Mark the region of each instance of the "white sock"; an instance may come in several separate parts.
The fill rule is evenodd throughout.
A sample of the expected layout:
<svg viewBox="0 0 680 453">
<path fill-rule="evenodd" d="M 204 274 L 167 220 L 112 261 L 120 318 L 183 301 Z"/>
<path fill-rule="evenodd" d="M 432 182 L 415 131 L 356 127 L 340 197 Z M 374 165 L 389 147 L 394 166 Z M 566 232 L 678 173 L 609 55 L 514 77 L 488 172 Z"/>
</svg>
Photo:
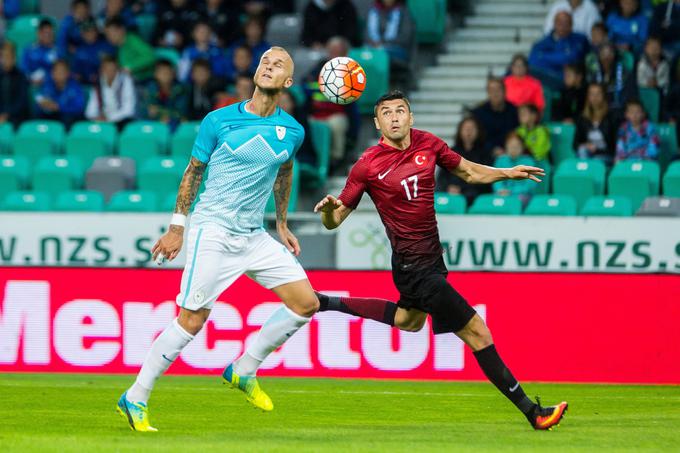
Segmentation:
<svg viewBox="0 0 680 453">
<path fill-rule="evenodd" d="M 284 305 L 272 313 L 272 314 L 263 325 L 258 335 L 253 343 L 249 346 L 247 350 L 238 360 L 234 362 L 234 370 L 237 374 L 247 376 L 255 375 L 259 367 L 269 354 L 275 350 L 284 343 L 298 330 L 309 322 L 311 318 L 300 316 L 289 309 Z"/>
<path fill-rule="evenodd" d="M 127 398 L 130 401 L 147 403 L 151 392 L 157 379 L 165 372 L 178 356 L 182 350 L 194 337 L 183 329 L 175 318 L 170 325 L 157 337 L 145 359 L 141 369 L 134 384 L 128 389 Z"/>
</svg>

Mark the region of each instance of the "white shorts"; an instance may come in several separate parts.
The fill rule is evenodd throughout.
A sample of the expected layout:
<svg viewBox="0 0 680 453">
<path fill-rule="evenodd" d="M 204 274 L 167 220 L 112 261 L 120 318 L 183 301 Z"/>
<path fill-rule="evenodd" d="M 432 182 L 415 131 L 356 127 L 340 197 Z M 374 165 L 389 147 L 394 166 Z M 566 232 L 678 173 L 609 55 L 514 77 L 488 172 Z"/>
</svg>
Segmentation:
<svg viewBox="0 0 680 453">
<path fill-rule="evenodd" d="M 266 288 L 270 289 L 284 284 L 307 279 L 305 272 L 295 256 L 284 246 L 265 232 L 248 236 L 234 235 L 221 228 L 203 225 L 190 228 L 187 239 L 187 259 L 182 278 L 180 291 L 175 302 L 181 307 L 194 311 L 202 308 L 211 309 L 216 299 L 244 273 Z"/>
</svg>

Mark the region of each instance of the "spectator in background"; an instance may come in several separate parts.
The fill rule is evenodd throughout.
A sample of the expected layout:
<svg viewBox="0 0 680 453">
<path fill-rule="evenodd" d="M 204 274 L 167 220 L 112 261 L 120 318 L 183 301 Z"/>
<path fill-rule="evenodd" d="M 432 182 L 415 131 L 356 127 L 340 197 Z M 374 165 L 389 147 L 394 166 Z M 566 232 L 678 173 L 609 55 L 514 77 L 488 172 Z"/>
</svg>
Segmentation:
<svg viewBox="0 0 680 453">
<path fill-rule="evenodd" d="M 619 109 L 625 104 L 626 100 L 635 95 L 635 86 L 631 72 L 626 66 L 621 54 L 617 50 L 611 43 L 604 43 L 599 50 L 598 59 L 595 64 L 587 68 L 587 79 L 588 83 L 593 83 L 602 84 L 606 87 L 607 93 L 607 99 L 613 109 Z"/>
<path fill-rule="evenodd" d="M 199 21 L 194 25 L 193 34 L 193 45 L 189 46 L 183 51 L 181 59 L 179 63 L 179 78 L 183 83 L 189 80 L 193 62 L 199 58 L 209 61 L 211 72 L 218 77 L 226 77 L 228 73 L 228 61 L 223 49 L 211 43 L 213 33 L 208 23 L 204 21 Z"/>
<path fill-rule="evenodd" d="M 88 120 L 114 123 L 120 131 L 130 121 L 134 119 L 136 111 L 137 98 L 134 83 L 130 75 L 121 69 L 115 57 L 109 55 L 102 58 L 99 73 L 99 79 L 91 89 L 85 115 Z"/>
<path fill-rule="evenodd" d="M 605 23 L 599 22 L 593 26 L 591 34 L 591 47 L 585 58 L 585 67 L 587 68 L 592 67 L 597 65 L 597 62 L 600 48 L 605 44 L 609 43 L 608 32 Z"/>
<path fill-rule="evenodd" d="M 70 69 L 68 63 L 64 60 L 56 60 L 51 69 L 50 76 L 46 78 L 35 98 L 38 110 L 38 114 L 42 118 L 61 121 L 68 128 L 74 123 L 82 118 L 85 106 L 85 94 L 81 85 L 71 77 Z"/>
<path fill-rule="evenodd" d="M 191 69 L 190 84 L 188 90 L 188 103 L 187 118 L 190 120 L 202 120 L 213 108 L 220 96 L 226 95 L 226 81 L 222 78 L 214 76 L 211 70 L 210 62 L 204 59 L 195 59 Z"/>
<path fill-rule="evenodd" d="M 70 14 L 66 15 L 60 24 L 57 36 L 57 47 L 60 55 L 70 55 L 74 53 L 77 46 L 83 44 L 80 25 L 91 18 L 90 0 L 71 0 L 71 10 Z"/>
<path fill-rule="evenodd" d="M 655 125 L 647 120 L 644 108 L 641 102 L 637 100 L 631 100 L 626 103 L 625 112 L 626 121 L 619 128 L 616 146 L 616 161 L 629 160 L 657 160 L 659 152 L 660 139 L 656 131 Z"/>
<path fill-rule="evenodd" d="M 594 158 L 599 159 L 610 165 L 613 161 L 618 122 L 616 113 L 610 112 L 606 98 L 605 87 L 596 83 L 591 83 L 588 87 L 585 106 L 582 114 L 577 121 L 573 146 L 579 158 L 586 159 Z"/>
<path fill-rule="evenodd" d="M 552 6 L 546 18 L 544 28 L 544 34 L 550 33 L 553 28 L 556 14 L 561 11 L 565 11 L 571 14 L 573 21 L 573 31 L 585 35 L 590 38 L 592 27 L 596 23 L 602 20 L 597 6 L 590 0 L 557 0 Z"/>
<path fill-rule="evenodd" d="M 388 52 L 391 63 L 403 68 L 407 66 L 415 35 L 415 23 L 408 9 L 402 0 L 377 0 L 368 12 L 366 27 L 365 40 L 369 46 L 384 48 Z"/>
<path fill-rule="evenodd" d="M 675 55 L 680 53 L 680 0 L 669 0 L 665 3 L 660 3 L 655 6 L 650 26 L 650 31 L 652 35 L 660 36 L 664 49 L 667 52 L 671 55 Z"/>
<path fill-rule="evenodd" d="M 584 78 L 584 71 L 582 65 L 578 64 L 571 64 L 564 67 L 564 87 L 561 91 L 559 100 L 553 103 L 552 114 L 552 120 L 571 123 L 574 123 L 583 110 L 586 94 L 586 88 Z"/>
<path fill-rule="evenodd" d="M 665 95 L 668 91 L 670 83 L 670 64 L 663 55 L 661 42 L 658 37 L 649 37 L 645 43 L 644 52 L 638 62 L 637 69 L 637 81 L 639 87 L 655 88 Z"/>
<path fill-rule="evenodd" d="M 201 18 L 194 5 L 194 1 L 184 0 L 166 0 L 160 5 L 158 16 L 159 20 L 154 34 L 153 41 L 157 46 L 174 48 L 180 50 L 189 43 L 193 26 Z"/>
<path fill-rule="evenodd" d="M 223 48 L 227 48 L 231 43 L 237 39 L 240 23 L 241 6 L 238 2 L 219 0 L 207 0 L 200 8 L 200 14 L 210 25 L 217 39 L 217 45 Z"/>
<path fill-rule="evenodd" d="M 668 122 L 675 124 L 676 128 L 677 138 L 678 143 L 680 143 L 680 128 L 678 122 L 680 122 L 680 60 L 674 70 L 674 78 L 670 86 L 668 94 L 665 98 L 664 112 L 664 116 Z"/>
<path fill-rule="evenodd" d="M 109 21 L 114 19 L 121 21 L 126 29 L 132 31 L 136 30 L 137 26 L 135 16 L 132 10 L 125 5 L 125 0 L 107 0 L 105 5 L 98 15 L 97 20 L 99 28 L 103 29 Z"/>
<path fill-rule="evenodd" d="M 81 83 L 90 85 L 96 83 L 99 76 L 99 69 L 101 58 L 105 55 L 114 55 L 117 50 L 101 36 L 94 20 L 90 19 L 80 23 L 82 43 L 76 47 L 72 60 L 72 70 L 74 78 Z"/>
<path fill-rule="evenodd" d="M 483 133 L 478 122 L 474 117 L 470 116 L 462 120 L 458 125 L 454 141 L 453 149 L 464 158 L 471 161 L 485 165 L 492 165 L 494 160 L 485 145 Z M 469 206 L 478 195 L 491 192 L 491 184 L 470 184 L 456 176 L 452 172 L 446 171 L 439 171 L 436 180 L 436 191 L 445 192 L 453 194 L 462 194 L 466 199 Z"/>
<path fill-rule="evenodd" d="M 584 35 L 572 32 L 572 17 L 567 11 L 560 11 L 555 16 L 553 30 L 542 39 L 534 44 L 530 53 L 529 62 L 532 72 L 541 82 L 554 89 L 560 89 L 562 84 L 562 72 L 565 65 L 582 61 L 588 49 L 588 41 Z"/>
<path fill-rule="evenodd" d="M 171 131 L 174 131 L 181 121 L 186 118 L 187 106 L 187 101 L 184 86 L 178 83 L 174 66 L 169 60 L 161 59 L 156 62 L 154 70 L 154 78 L 142 92 L 141 107 L 141 116 L 145 119 L 163 122 L 168 125 Z"/>
<path fill-rule="evenodd" d="M 105 29 L 105 33 L 108 43 L 117 49 L 119 65 L 125 70 L 129 71 L 136 81 L 143 81 L 147 79 L 151 76 L 155 60 L 154 49 L 137 35 L 126 31 L 125 27 L 121 19 L 114 18 L 108 21 Z"/>
<path fill-rule="evenodd" d="M 498 168 L 510 168 L 519 165 L 537 166 L 535 160 L 526 154 L 526 147 L 521 137 L 515 132 L 511 132 L 506 136 L 504 145 L 505 153 L 495 160 L 494 166 Z M 525 180 L 510 180 L 493 183 L 493 189 L 496 195 L 503 196 L 514 196 L 519 197 L 525 206 L 532 196 L 536 186 L 531 180 Z"/>
<path fill-rule="evenodd" d="M 2 14 L 6 20 L 11 20 L 15 18 L 20 15 L 21 9 L 21 0 L 2 0 Z"/>
<path fill-rule="evenodd" d="M 346 38 L 354 46 L 360 46 L 361 42 L 358 24 L 358 17 L 356 9 L 350 0 L 310 0 L 304 11 L 304 19 L 301 40 L 304 46 L 321 49 L 331 37 L 340 36 Z"/>
<path fill-rule="evenodd" d="M 279 99 L 279 104 L 280 108 L 290 115 L 293 116 L 298 123 L 303 126 L 304 130 L 309 131 L 308 113 L 304 107 L 304 105 L 298 105 L 297 101 L 290 91 L 284 90 Z M 307 163 L 311 165 L 315 165 L 317 160 L 316 158 L 316 154 L 312 145 L 310 133 L 306 133 L 302 144 L 295 156 L 296 161 Z"/>
<path fill-rule="evenodd" d="M 224 95 L 218 96 L 217 102 L 214 108 L 216 109 L 251 99 L 255 90 L 255 86 L 252 73 L 245 72 L 237 74 L 233 84 L 233 92 Z"/>
<path fill-rule="evenodd" d="M 500 155 L 503 151 L 504 139 L 507 134 L 517 128 L 518 124 L 518 114 L 515 106 L 507 102 L 505 95 L 505 90 L 503 80 L 496 78 L 489 78 L 487 82 L 487 101 L 473 110 L 471 112 L 481 126 L 486 140 L 486 148 L 495 156 Z"/>
<path fill-rule="evenodd" d="M 547 127 L 539 124 L 540 120 L 540 114 L 536 106 L 532 104 L 523 104 L 518 109 L 518 113 L 520 125 L 515 131 L 524 142 L 526 147 L 536 161 L 548 160 L 551 147 L 550 134 Z"/>
<path fill-rule="evenodd" d="M 29 86 L 28 81 L 23 73 L 18 70 L 16 63 L 16 49 L 13 43 L 9 41 L 5 41 L 1 48 L 0 83 L 0 124 L 11 123 L 16 127 L 28 117 L 28 94 Z"/>
<path fill-rule="evenodd" d="M 157 0 L 128 0 L 127 2 L 129 11 L 134 15 L 141 14 L 156 14 L 158 9 Z"/>
<path fill-rule="evenodd" d="M 238 40 L 233 44 L 232 49 L 245 46 L 251 50 L 252 60 L 249 70 L 254 73 L 256 70 L 261 57 L 271 46 L 268 42 L 264 40 L 264 23 L 259 17 L 249 17 L 243 25 L 244 38 Z"/>
<path fill-rule="evenodd" d="M 619 49 L 634 52 L 636 55 L 640 53 L 642 45 L 646 40 L 648 32 L 648 19 L 640 10 L 638 0 L 619 0 L 619 8 L 608 16 L 606 24 L 609 31 L 610 41 L 616 45 Z"/>
<path fill-rule="evenodd" d="M 510 67 L 510 74 L 504 78 L 504 82 L 507 101 L 517 106 L 527 103 L 531 103 L 537 107 L 542 114 L 545 104 L 543 89 L 539 81 L 528 74 L 528 62 L 526 57 L 520 53 L 513 56 Z"/>
<path fill-rule="evenodd" d="M 37 31 L 37 42 L 24 50 L 23 54 L 21 68 L 33 84 L 39 85 L 49 76 L 52 66 L 59 56 L 57 48 L 55 44 L 54 27 L 51 21 L 47 19 L 42 19 L 39 23 Z"/>
<path fill-rule="evenodd" d="M 253 59 L 253 55 L 251 49 L 246 45 L 242 45 L 232 49 L 229 55 L 228 62 L 227 79 L 229 82 L 233 82 L 237 74 L 247 72 L 251 72 L 250 70 L 254 62 Z"/>
</svg>

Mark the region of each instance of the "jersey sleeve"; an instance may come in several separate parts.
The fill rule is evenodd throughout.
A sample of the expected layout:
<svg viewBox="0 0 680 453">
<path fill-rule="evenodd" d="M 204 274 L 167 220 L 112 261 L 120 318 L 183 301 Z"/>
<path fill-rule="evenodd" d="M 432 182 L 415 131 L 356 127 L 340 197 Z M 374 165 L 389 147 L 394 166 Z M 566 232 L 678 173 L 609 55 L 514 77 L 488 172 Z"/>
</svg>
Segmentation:
<svg viewBox="0 0 680 453">
<path fill-rule="evenodd" d="M 345 206 L 352 209 L 356 209 L 367 187 L 367 178 L 368 166 L 365 159 L 361 158 L 351 169 L 347 179 L 346 184 L 339 198 Z"/>
<path fill-rule="evenodd" d="M 454 151 L 442 140 L 438 139 L 436 144 L 437 154 L 437 164 L 445 168 L 450 171 L 454 170 L 460 163 L 462 158 L 459 154 Z"/>
<path fill-rule="evenodd" d="M 303 127 L 299 127 L 299 134 L 298 132 L 299 137 L 295 143 L 293 151 L 290 156 L 288 160 L 289 161 L 293 160 L 300 149 L 304 143 L 306 131 Z"/>
<path fill-rule="evenodd" d="M 217 136 L 214 124 L 212 120 L 211 115 L 207 115 L 202 121 L 200 126 L 199 131 L 192 150 L 192 156 L 204 163 L 208 163 L 209 160 L 217 145 Z"/>
</svg>

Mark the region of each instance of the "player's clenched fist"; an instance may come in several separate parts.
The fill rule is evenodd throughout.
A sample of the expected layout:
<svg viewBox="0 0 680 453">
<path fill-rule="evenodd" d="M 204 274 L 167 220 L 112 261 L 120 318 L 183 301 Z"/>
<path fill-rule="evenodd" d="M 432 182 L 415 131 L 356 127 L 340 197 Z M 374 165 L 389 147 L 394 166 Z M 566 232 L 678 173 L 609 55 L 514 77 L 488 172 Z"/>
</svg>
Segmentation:
<svg viewBox="0 0 680 453">
<path fill-rule="evenodd" d="M 180 253 L 183 243 L 183 235 L 184 229 L 175 225 L 171 225 L 170 229 L 160 237 L 151 250 L 152 254 L 152 260 L 162 265 L 162 259 L 164 258 L 171 261 Z"/>
<path fill-rule="evenodd" d="M 321 211 L 326 212 L 331 212 L 338 208 L 342 206 L 342 201 L 338 199 L 331 195 L 327 195 L 327 196 L 317 203 L 314 209 L 314 212 L 317 213 Z"/>
</svg>

